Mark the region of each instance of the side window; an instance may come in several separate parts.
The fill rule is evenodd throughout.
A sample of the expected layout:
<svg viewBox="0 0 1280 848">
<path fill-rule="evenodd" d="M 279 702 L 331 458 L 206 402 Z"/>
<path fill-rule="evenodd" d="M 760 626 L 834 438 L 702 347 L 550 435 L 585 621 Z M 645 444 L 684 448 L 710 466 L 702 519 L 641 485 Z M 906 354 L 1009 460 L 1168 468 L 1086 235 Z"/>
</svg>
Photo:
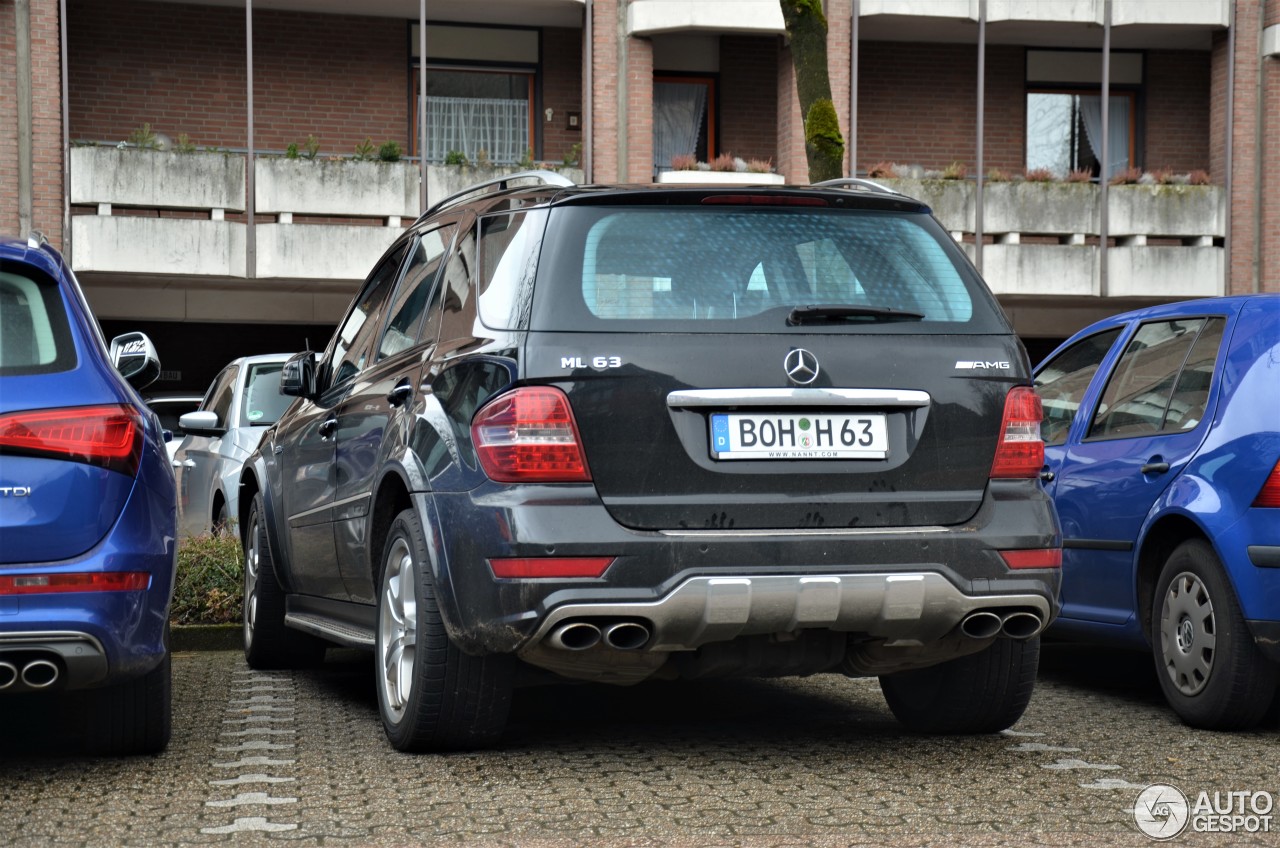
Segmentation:
<svg viewBox="0 0 1280 848">
<path fill-rule="evenodd" d="M 1088 438 L 1122 438 L 1153 434 L 1162 430 L 1176 380 L 1201 329 L 1206 322 L 1202 317 L 1149 323 L 1140 327 L 1117 364 L 1104 392 L 1088 434 Z"/>
<path fill-rule="evenodd" d="M 377 359 L 386 358 L 410 347 L 417 342 L 419 328 L 443 258 L 451 243 L 456 229 L 455 225 L 448 225 L 425 233 L 416 241 L 406 271 L 390 309 L 391 317 L 384 331 L 378 348 Z"/>
<path fill-rule="evenodd" d="M 1211 318 L 1207 323 L 1193 345 L 1177 381 L 1161 432 L 1175 432 L 1193 429 L 1204 419 L 1217 357 L 1224 336 L 1225 320 L 1221 318 Z"/>
<path fill-rule="evenodd" d="M 377 326 L 382 304 L 388 297 L 407 249 L 407 245 L 398 249 L 379 266 L 371 276 L 354 308 L 340 327 L 334 339 L 333 348 L 328 360 L 333 370 L 329 386 L 342 383 L 358 374 L 367 365 L 369 350 L 369 341 Z"/>
<path fill-rule="evenodd" d="M 1058 355 L 1041 369 L 1035 380 L 1035 386 L 1042 399 L 1044 415 L 1041 427 L 1042 437 L 1046 445 L 1059 445 L 1066 441 L 1071 424 L 1095 374 L 1120 333 L 1119 327 L 1083 339 Z"/>
<path fill-rule="evenodd" d="M 436 295 L 433 299 L 441 313 L 439 341 L 444 342 L 457 339 L 470 339 L 473 333 L 476 310 L 473 294 L 472 280 L 475 267 L 476 241 L 474 231 L 469 231 L 459 239 L 456 249 L 442 272 Z"/>
<path fill-rule="evenodd" d="M 225 369 L 219 376 L 211 388 L 202 406 L 204 410 L 216 413 L 219 427 L 231 427 L 235 423 L 228 420 L 238 369 L 233 366 Z"/>
<path fill-rule="evenodd" d="M 526 326 L 534 280 L 537 273 L 542 236 L 547 220 L 547 210 L 530 210 L 488 216 L 480 220 L 478 303 L 480 319 L 485 326 L 497 328 L 512 328 Z"/>
</svg>

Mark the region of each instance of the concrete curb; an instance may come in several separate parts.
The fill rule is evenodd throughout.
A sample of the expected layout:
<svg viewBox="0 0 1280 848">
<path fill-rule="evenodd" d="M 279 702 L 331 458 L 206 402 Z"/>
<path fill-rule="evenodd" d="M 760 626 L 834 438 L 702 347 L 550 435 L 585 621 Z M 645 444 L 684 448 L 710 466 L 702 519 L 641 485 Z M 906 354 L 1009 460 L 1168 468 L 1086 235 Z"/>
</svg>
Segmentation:
<svg viewBox="0 0 1280 848">
<path fill-rule="evenodd" d="M 172 651 L 221 651 L 240 650 L 243 646 L 242 626 L 238 624 L 227 624 L 223 625 L 172 625 L 171 630 L 170 647 Z"/>
</svg>

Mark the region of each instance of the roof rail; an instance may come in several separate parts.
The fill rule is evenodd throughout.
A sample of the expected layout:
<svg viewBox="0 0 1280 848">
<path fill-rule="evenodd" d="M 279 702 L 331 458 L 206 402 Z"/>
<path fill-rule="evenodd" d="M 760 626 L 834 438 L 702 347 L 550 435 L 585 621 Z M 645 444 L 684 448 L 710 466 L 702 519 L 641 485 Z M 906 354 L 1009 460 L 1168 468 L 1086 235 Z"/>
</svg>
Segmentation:
<svg viewBox="0 0 1280 848">
<path fill-rule="evenodd" d="M 524 171 L 510 174 L 471 186 L 445 198 L 429 207 L 418 219 L 420 221 L 437 212 L 461 202 L 473 195 L 486 193 L 490 190 L 500 191 L 511 187 L 510 182 L 518 180 L 537 180 L 539 184 L 545 185 L 567 187 L 575 185 L 572 181 L 557 172 L 543 169 Z"/>
<path fill-rule="evenodd" d="M 851 177 L 839 178 L 823 181 L 813 184 L 814 186 L 827 187 L 858 188 L 864 190 L 897 195 L 902 194 L 873 180 Z"/>
</svg>

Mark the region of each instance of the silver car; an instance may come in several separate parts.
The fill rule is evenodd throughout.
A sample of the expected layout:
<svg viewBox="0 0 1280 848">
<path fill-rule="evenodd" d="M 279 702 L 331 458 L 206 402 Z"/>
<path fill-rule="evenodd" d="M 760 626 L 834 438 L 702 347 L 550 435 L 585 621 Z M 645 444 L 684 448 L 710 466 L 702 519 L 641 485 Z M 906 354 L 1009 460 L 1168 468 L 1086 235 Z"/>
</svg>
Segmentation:
<svg viewBox="0 0 1280 848">
<path fill-rule="evenodd" d="M 243 462 L 256 447 L 267 427 L 275 423 L 294 398 L 279 394 L 280 372 L 291 354 L 270 354 L 238 358 L 227 365 L 211 385 L 198 410 L 181 415 L 180 426 L 186 435 L 172 456 L 178 488 L 178 529 L 181 536 L 193 536 L 218 531 L 225 527 L 229 517 L 237 514 L 237 495 Z"/>
</svg>

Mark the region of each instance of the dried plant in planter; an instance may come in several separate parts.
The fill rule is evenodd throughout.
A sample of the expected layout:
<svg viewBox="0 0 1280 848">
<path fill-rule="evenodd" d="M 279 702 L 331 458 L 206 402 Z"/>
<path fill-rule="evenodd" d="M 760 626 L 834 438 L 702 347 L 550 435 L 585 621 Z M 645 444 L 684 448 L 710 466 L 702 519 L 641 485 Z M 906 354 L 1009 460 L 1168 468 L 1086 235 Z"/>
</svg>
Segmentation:
<svg viewBox="0 0 1280 848">
<path fill-rule="evenodd" d="M 1206 170 L 1192 170 L 1188 175 L 1188 180 L 1190 185 L 1203 186 L 1212 185 L 1210 175 Z"/>
<path fill-rule="evenodd" d="M 771 159 L 761 160 L 757 159 L 748 160 L 747 167 L 747 171 L 753 173 L 771 173 L 773 169 Z"/>
<path fill-rule="evenodd" d="M 1137 184 L 1142 177 L 1142 173 L 1141 169 L 1135 167 L 1131 167 L 1115 172 L 1109 181 L 1109 185 L 1118 185 Z"/>
<path fill-rule="evenodd" d="M 680 154 L 672 157 L 671 162 L 671 169 L 678 171 L 683 171 L 696 170 L 698 162 L 695 155 L 689 154 Z"/>
<path fill-rule="evenodd" d="M 1093 177 L 1092 172 L 1087 169 L 1073 169 L 1068 174 L 1066 178 L 1066 182 L 1071 183 L 1088 183 L 1092 181 Z"/>
<path fill-rule="evenodd" d="M 988 172 L 986 178 L 987 182 L 1009 182 L 1013 179 L 1009 173 L 999 168 L 991 168 Z"/>
<path fill-rule="evenodd" d="M 941 171 L 941 178 L 947 180 L 964 180 L 967 176 L 967 164 L 958 161 L 954 161 Z"/>
<path fill-rule="evenodd" d="M 736 170 L 734 158 L 731 154 L 725 153 L 718 155 L 711 163 L 711 171 L 728 172 L 732 172 Z"/>
<path fill-rule="evenodd" d="M 894 172 L 895 164 L 891 162 L 882 161 L 867 167 L 867 177 L 874 179 L 882 179 L 894 177 Z"/>
<path fill-rule="evenodd" d="M 1024 180 L 1028 182 L 1049 182 L 1054 181 L 1055 177 L 1051 169 L 1047 168 L 1034 168 L 1024 170 Z"/>
</svg>

